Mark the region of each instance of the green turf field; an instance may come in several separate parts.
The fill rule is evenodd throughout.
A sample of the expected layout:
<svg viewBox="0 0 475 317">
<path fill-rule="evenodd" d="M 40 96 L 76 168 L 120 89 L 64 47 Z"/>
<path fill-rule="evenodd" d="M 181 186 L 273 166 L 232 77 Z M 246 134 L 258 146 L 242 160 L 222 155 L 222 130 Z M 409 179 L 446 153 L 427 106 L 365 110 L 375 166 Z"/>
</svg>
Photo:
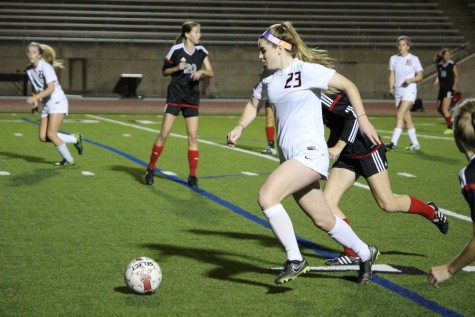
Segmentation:
<svg viewBox="0 0 475 317">
<path fill-rule="evenodd" d="M 226 135 L 239 119 L 229 116 L 202 116 L 200 120 L 200 140 L 199 189 L 193 190 L 186 185 L 188 171 L 186 129 L 182 118 L 178 119 L 157 167 L 168 175 L 157 173 L 154 186 L 146 186 L 143 181 L 144 169 L 161 122 L 160 115 L 71 115 L 63 125 L 63 131 L 83 133 L 85 149 L 82 157 L 70 146 L 77 163 L 76 167 L 60 168 L 51 165 L 60 158 L 53 145 L 37 141 L 37 117 L 26 114 L 5 114 L 0 114 L 1 143 L 0 148 L 0 265 L 0 316 L 437 316 L 475 316 L 475 272 L 461 272 L 437 289 L 427 284 L 426 273 L 431 266 L 445 263 L 461 250 L 470 236 L 472 226 L 468 208 L 460 192 L 457 174 L 467 161 L 457 150 L 451 136 L 443 136 L 444 124 L 441 118 L 415 118 L 422 150 L 410 153 L 402 148 L 410 144 L 406 134 L 401 137 L 398 150 L 388 153 L 392 186 L 395 194 L 411 194 L 425 201 L 433 200 L 447 213 L 451 226 L 448 235 L 442 235 L 434 225 L 418 215 L 387 214 L 379 210 L 363 180 L 349 191 L 340 205 L 363 241 L 378 245 L 381 255 L 376 263 L 398 272 L 376 272 L 372 283 L 362 286 L 355 284 L 357 272 L 323 271 L 324 260 L 341 252 L 341 248 L 325 233 L 315 228 L 289 197 L 284 203 L 292 219 L 304 255 L 315 270 L 285 285 L 275 286 L 276 267 L 282 267 L 286 257 L 256 203 L 258 189 L 278 163 L 275 158 L 258 154 L 266 145 L 263 117 L 259 117 L 244 133 L 236 151 L 224 145 Z M 122 274 L 129 262 L 139 255 L 155 259 L 163 270 L 163 280 L 157 292 L 150 296 L 135 295 L 126 289 Z M 370 118 L 386 142 L 393 130 L 394 118 Z"/>
</svg>

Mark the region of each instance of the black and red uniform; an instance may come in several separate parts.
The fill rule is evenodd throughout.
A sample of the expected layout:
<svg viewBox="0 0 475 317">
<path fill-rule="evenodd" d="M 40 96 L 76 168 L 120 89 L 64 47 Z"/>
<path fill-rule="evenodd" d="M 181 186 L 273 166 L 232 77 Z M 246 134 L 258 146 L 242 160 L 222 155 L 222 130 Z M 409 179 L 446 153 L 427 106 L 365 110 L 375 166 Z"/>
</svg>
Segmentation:
<svg viewBox="0 0 475 317">
<path fill-rule="evenodd" d="M 329 128 L 330 134 L 327 143 L 329 148 L 335 146 L 340 139 L 347 144 L 333 165 L 333 167 L 348 169 L 366 178 L 383 171 L 388 168 L 388 163 L 386 157 L 386 149 L 383 143 L 375 145 L 368 141 L 362 133 L 361 133 L 355 112 L 346 94 L 342 93 L 323 93 L 321 99 L 324 124 Z"/>
<path fill-rule="evenodd" d="M 456 64 L 453 60 L 449 60 L 446 64 L 442 59 L 437 65 L 439 88 L 438 101 L 442 100 L 445 98 L 452 99 L 454 93 L 453 88 L 455 81 L 454 68 Z"/>
<path fill-rule="evenodd" d="M 459 176 L 461 187 L 462 193 L 470 208 L 472 221 L 475 222 L 475 156 L 472 156 L 467 166 L 462 169 Z"/>
<path fill-rule="evenodd" d="M 196 45 L 192 52 L 188 52 L 185 48 L 184 43 L 180 43 L 173 46 L 167 54 L 163 65 L 162 70 L 175 67 L 181 63 L 179 62 L 186 62 L 187 66 L 183 71 L 179 71 L 171 74 L 171 80 L 168 86 L 167 97 L 166 101 L 167 105 L 165 112 L 177 115 L 180 110 L 182 110 L 185 117 L 185 108 L 197 109 L 192 111 L 196 117 L 198 114 L 198 109 L 200 102 L 200 96 L 199 81 L 194 80 L 191 78 L 191 74 L 201 69 L 203 64 L 204 59 L 208 56 L 208 51 L 201 45 Z M 176 109 L 168 109 L 172 107 L 179 107 Z M 171 112 L 166 110 L 172 110 Z"/>
</svg>

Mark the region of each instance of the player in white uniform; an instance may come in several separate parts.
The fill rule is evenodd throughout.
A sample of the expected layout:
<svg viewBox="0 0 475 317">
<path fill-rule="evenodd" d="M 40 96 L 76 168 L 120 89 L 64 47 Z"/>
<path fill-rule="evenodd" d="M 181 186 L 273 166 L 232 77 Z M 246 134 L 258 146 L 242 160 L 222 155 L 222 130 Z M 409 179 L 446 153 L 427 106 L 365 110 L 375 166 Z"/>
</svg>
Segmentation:
<svg viewBox="0 0 475 317">
<path fill-rule="evenodd" d="M 400 36 L 397 40 L 399 54 L 391 56 L 389 64 L 389 92 L 395 99 L 395 104 L 398 108 L 397 112 L 396 125 L 390 143 L 385 146 L 391 150 L 395 150 L 399 139 L 402 133 L 402 129 L 405 123 L 407 128 L 407 132 L 412 144 L 404 149 L 408 150 L 420 150 L 420 145 L 416 133 L 415 127 L 411 117 L 410 108 L 415 101 L 417 96 L 417 82 L 421 81 L 423 77 L 423 69 L 418 57 L 409 52 L 411 44 L 410 38 L 406 36 Z"/>
<path fill-rule="evenodd" d="M 26 72 L 34 94 L 26 99 L 27 102 L 34 105 L 32 112 L 37 114 L 39 101 L 41 101 L 43 105 L 39 130 L 39 140 L 43 142 L 53 142 L 63 159 L 63 160 L 54 164 L 58 166 L 72 166 L 76 164 L 65 143 L 73 143 L 81 156 L 83 151 L 82 137 L 79 133 L 70 135 L 58 132 L 63 122 L 64 116 L 68 114 L 68 101 L 60 85 L 53 66 L 62 68 L 62 64 L 56 60 L 56 55 L 53 49 L 48 45 L 32 42 L 27 47 L 27 55 L 31 64 L 27 67 Z"/>
<path fill-rule="evenodd" d="M 366 116 L 358 90 L 352 82 L 328 67 L 332 64 L 324 51 L 307 48 L 290 22 L 271 25 L 259 39 L 260 58 L 267 70 L 262 76 L 245 108 L 238 124 L 227 136 L 227 141 L 230 146 L 234 146 L 245 128 L 256 117 L 259 104 L 265 92 L 274 111 L 281 164 L 269 177 L 260 190 L 258 196 L 258 203 L 268 220 L 275 234 L 282 244 L 287 254 L 287 259 L 284 268 L 275 281 L 278 285 L 287 282 L 308 271 L 309 267 L 307 261 L 302 257 L 289 216 L 281 203 L 285 197 L 292 195 L 301 208 L 312 220 L 316 226 L 325 231 L 335 240 L 345 246 L 351 245 L 362 260 L 358 279 L 358 283 L 363 284 L 371 280 L 371 267 L 378 254 L 378 249 L 363 242 L 343 220 L 333 215 L 320 189 L 319 180 L 327 178 L 329 165 L 328 149 L 325 141 L 320 96 L 322 90 L 333 87 L 346 92 L 352 102 L 356 104 L 355 109 L 364 135 L 375 144 L 380 143 L 376 132 Z"/>
</svg>

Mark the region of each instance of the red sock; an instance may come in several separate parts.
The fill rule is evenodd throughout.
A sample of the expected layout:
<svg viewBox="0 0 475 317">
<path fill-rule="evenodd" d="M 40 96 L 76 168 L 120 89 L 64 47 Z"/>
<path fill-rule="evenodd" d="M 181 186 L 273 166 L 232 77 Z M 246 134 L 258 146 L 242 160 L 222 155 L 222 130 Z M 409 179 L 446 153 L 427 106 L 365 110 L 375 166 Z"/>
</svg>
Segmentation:
<svg viewBox="0 0 475 317">
<path fill-rule="evenodd" d="M 162 152 L 164 147 L 160 147 L 155 144 L 154 144 L 150 158 L 150 160 L 148 166 L 149 169 L 154 169 L 157 161 L 159 157 Z"/>
<path fill-rule="evenodd" d="M 275 130 L 274 126 L 266 126 L 266 134 L 268 142 L 274 141 Z"/>
<path fill-rule="evenodd" d="M 344 253 L 350 256 L 355 257 L 359 257 L 352 249 L 345 247 L 344 248 Z M 347 224 L 351 226 L 349 220 L 346 218 L 341 219 L 347 223 Z"/>
<path fill-rule="evenodd" d="M 198 165 L 199 155 L 199 151 L 197 150 L 188 150 L 188 157 L 190 172 L 189 176 L 196 176 L 196 172 Z"/>
<path fill-rule="evenodd" d="M 413 214 L 418 214 L 426 218 L 426 219 L 433 220 L 435 217 L 435 212 L 433 208 L 425 203 L 411 196 L 409 196 L 411 200 L 411 203 L 408 211 L 406 212 Z"/>
<path fill-rule="evenodd" d="M 451 116 L 447 116 L 446 118 L 445 116 L 445 120 L 446 122 L 447 128 L 451 129 L 453 125 L 452 117 Z"/>
</svg>

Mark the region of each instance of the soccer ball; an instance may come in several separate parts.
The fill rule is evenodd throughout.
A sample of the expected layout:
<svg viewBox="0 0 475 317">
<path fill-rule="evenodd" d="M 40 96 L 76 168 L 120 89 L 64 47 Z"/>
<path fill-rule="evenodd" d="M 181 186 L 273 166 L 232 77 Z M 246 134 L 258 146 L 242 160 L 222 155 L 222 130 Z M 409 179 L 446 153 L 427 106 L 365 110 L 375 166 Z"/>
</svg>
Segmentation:
<svg viewBox="0 0 475 317">
<path fill-rule="evenodd" d="M 141 294 L 152 294 L 159 286 L 161 282 L 162 278 L 162 273 L 159 265 L 152 259 L 145 257 L 140 257 L 135 259 L 130 262 L 125 270 L 124 274 L 124 278 L 126 283 L 130 289 L 136 293 Z"/>
</svg>

